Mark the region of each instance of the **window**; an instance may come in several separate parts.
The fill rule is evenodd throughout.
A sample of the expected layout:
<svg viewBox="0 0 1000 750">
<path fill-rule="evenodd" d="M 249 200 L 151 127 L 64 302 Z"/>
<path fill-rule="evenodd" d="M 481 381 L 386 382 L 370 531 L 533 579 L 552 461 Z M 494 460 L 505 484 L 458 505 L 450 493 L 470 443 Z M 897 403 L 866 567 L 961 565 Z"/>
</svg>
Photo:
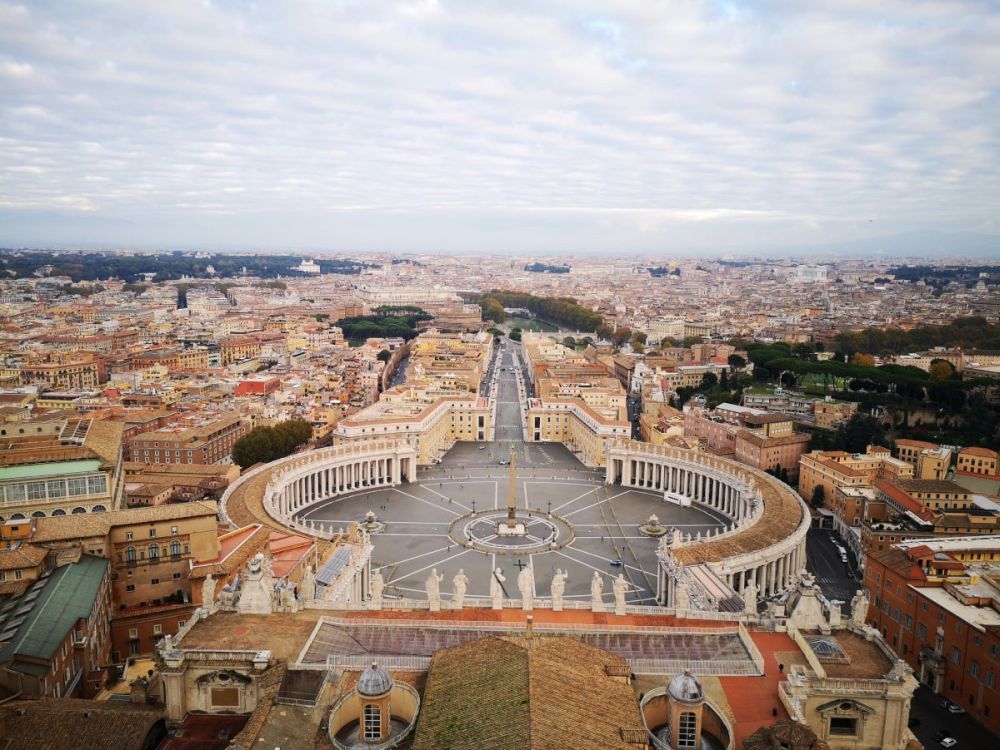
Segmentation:
<svg viewBox="0 0 1000 750">
<path fill-rule="evenodd" d="M 125 557 L 127 562 L 132 563 L 136 562 L 136 547 L 128 546 L 125 551 Z"/>
<path fill-rule="evenodd" d="M 363 715 L 364 727 L 364 740 L 378 740 L 381 736 L 381 730 L 380 709 L 377 705 L 365 704 Z"/>
<path fill-rule="evenodd" d="M 980 673 L 980 665 L 975 659 L 970 662 L 969 670 L 970 674 L 974 677 L 978 677 Z"/>
<path fill-rule="evenodd" d="M 51 480 L 47 482 L 48 496 L 51 498 L 60 498 L 66 496 L 66 486 L 64 481 L 60 480 Z"/>
<path fill-rule="evenodd" d="M 173 579 L 177 580 L 181 578 L 181 573 L 177 572 L 174 572 L 173 575 Z"/>
<path fill-rule="evenodd" d="M 158 635 L 162 633 L 162 625 L 160 624 L 154 624 L 153 627 L 153 633 L 154 635 Z"/>
<path fill-rule="evenodd" d="M 29 500 L 45 499 L 45 482 L 30 482 L 26 484 L 27 490 L 27 496 Z"/>
<path fill-rule="evenodd" d="M 104 494 L 107 490 L 107 479 L 103 474 L 98 476 L 94 476 L 88 477 L 88 490 L 89 494 Z"/>
<path fill-rule="evenodd" d="M 132 541 L 133 539 L 133 532 L 129 531 L 130 532 L 126 532 L 126 540 L 128 541 Z"/>
<path fill-rule="evenodd" d="M 152 578 L 150 582 L 152 586 L 153 585 L 156 585 L 160 583 L 160 579 L 158 578 Z"/>
<path fill-rule="evenodd" d="M 923 623 L 919 623 L 917 629 L 918 637 L 921 641 L 925 641 L 927 637 L 926 627 Z"/>
<path fill-rule="evenodd" d="M 127 584 L 126 589 L 127 592 L 134 592 L 135 590 L 135 585 L 133 584 Z"/>
<path fill-rule="evenodd" d="M 72 478 L 72 479 L 67 480 L 68 496 L 79 496 L 87 494 L 87 482 L 86 478 Z"/>
<path fill-rule="evenodd" d="M 157 536 L 155 527 L 149 529 L 149 538 L 156 538 L 156 535 Z"/>
<path fill-rule="evenodd" d="M 951 658 L 953 663 L 957 665 L 961 663 L 961 654 L 958 648 L 953 646 L 951 652 Z"/>
<path fill-rule="evenodd" d="M 985 681 L 986 687 L 991 689 L 995 688 L 995 675 L 993 669 L 988 669 L 985 676 Z"/>
<path fill-rule="evenodd" d="M 148 555 L 150 560 L 154 562 L 158 561 L 159 553 L 159 547 L 155 544 L 151 544 L 148 548 Z"/>
<path fill-rule="evenodd" d="M 830 734 L 838 736 L 856 736 L 857 719 L 844 717 L 831 717 L 830 722 Z"/>
<path fill-rule="evenodd" d="M 137 628 L 129 628 L 129 638 L 132 639 L 137 639 L 138 637 L 138 632 Z"/>
<path fill-rule="evenodd" d="M 178 623 L 178 627 L 179 629 L 183 627 L 185 625 L 186 621 L 184 620 L 178 620 L 177 623 Z"/>
<path fill-rule="evenodd" d="M 698 738 L 696 737 L 697 721 L 695 714 L 689 711 L 681 713 L 679 718 L 678 735 L 678 744 L 680 749 L 696 748 Z"/>
<path fill-rule="evenodd" d="M 170 545 L 170 554 L 173 556 L 180 556 L 181 545 L 177 540 L 173 540 Z"/>
<path fill-rule="evenodd" d="M 171 534 L 173 535 L 177 535 L 178 533 L 178 527 L 176 526 L 171 526 Z"/>
</svg>

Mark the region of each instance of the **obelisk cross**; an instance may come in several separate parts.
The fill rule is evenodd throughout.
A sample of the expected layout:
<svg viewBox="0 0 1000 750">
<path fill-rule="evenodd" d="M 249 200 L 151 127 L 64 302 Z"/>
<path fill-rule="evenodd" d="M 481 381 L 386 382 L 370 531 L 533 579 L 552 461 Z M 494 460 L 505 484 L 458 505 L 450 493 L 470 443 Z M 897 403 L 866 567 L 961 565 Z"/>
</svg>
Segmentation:
<svg viewBox="0 0 1000 750">
<path fill-rule="evenodd" d="M 507 528 L 512 530 L 516 528 L 516 518 L 515 518 L 516 504 L 515 451 L 511 447 L 509 467 L 508 509 L 507 507 Z"/>
</svg>

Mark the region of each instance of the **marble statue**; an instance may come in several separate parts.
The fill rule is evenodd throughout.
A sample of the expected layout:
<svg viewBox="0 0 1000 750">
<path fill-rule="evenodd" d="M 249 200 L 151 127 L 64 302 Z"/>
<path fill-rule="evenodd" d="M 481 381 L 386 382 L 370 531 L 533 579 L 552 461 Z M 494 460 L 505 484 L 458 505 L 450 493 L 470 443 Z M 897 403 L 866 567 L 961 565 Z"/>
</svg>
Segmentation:
<svg viewBox="0 0 1000 750">
<path fill-rule="evenodd" d="M 865 589 L 858 589 L 851 602 L 851 621 L 858 626 L 864 627 L 870 603 Z"/>
<path fill-rule="evenodd" d="M 533 607 L 534 591 L 533 569 L 530 565 L 521 569 L 518 575 L 517 582 L 518 588 L 521 595 L 523 611 L 531 611 Z"/>
<path fill-rule="evenodd" d="M 464 574 L 464 570 L 460 568 L 458 572 L 453 578 L 453 605 L 455 609 L 463 609 L 464 605 L 464 599 L 469 581 L 468 577 Z"/>
<path fill-rule="evenodd" d="M 501 568 L 497 567 L 493 572 L 491 576 L 490 587 L 490 592 L 492 603 L 492 609 L 497 610 L 502 609 L 503 593 L 503 584 L 506 580 L 502 573 Z"/>
<path fill-rule="evenodd" d="M 265 558 L 263 554 L 258 553 L 247 562 L 247 572 L 246 579 L 240 587 L 238 599 L 236 603 L 237 611 L 243 614 L 270 614 L 274 608 L 275 593 L 273 580 L 265 574 Z"/>
<path fill-rule="evenodd" d="M 682 538 L 680 529 L 674 528 L 672 532 L 671 539 L 671 546 L 678 547 L 682 542 Z"/>
<path fill-rule="evenodd" d="M 628 585 L 624 578 L 624 574 L 620 573 L 613 581 L 613 590 L 615 601 L 615 615 L 626 615 L 626 609 L 625 597 Z"/>
<path fill-rule="evenodd" d="M 742 594 L 745 610 L 752 615 L 757 613 L 757 604 L 758 592 L 755 580 L 752 576 L 751 578 L 744 586 Z"/>
<path fill-rule="evenodd" d="M 384 581 L 380 569 L 376 569 L 371 575 L 370 586 L 369 609 L 376 610 L 381 610 L 383 601 Z"/>
<path fill-rule="evenodd" d="M 209 615 L 215 611 L 215 594 L 216 582 L 212 574 L 208 574 L 204 580 L 202 586 L 202 607 Z"/>
<path fill-rule="evenodd" d="M 237 593 L 234 587 L 229 584 L 223 586 L 220 595 L 220 604 L 227 607 L 235 606 L 236 603 Z"/>
<path fill-rule="evenodd" d="M 170 653 L 174 651 L 174 646 L 173 637 L 171 634 L 167 634 L 162 638 L 163 646 L 162 651 L 165 653 Z"/>
<path fill-rule="evenodd" d="M 603 601 L 602 597 L 604 584 L 599 571 L 595 571 L 591 583 L 591 606 L 593 612 L 599 612 L 603 611 Z"/>
<path fill-rule="evenodd" d="M 280 604 L 280 609 L 282 612 L 291 613 L 298 611 L 298 603 L 295 596 L 295 589 L 294 584 L 287 583 L 279 584 L 280 588 L 279 600 Z"/>
<path fill-rule="evenodd" d="M 307 565 L 303 573 L 300 583 L 300 589 L 303 601 L 309 601 L 316 598 L 316 581 L 312 565 Z"/>
<path fill-rule="evenodd" d="M 566 571 L 557 569 L 552 579 L 551 585 L 552 611 L 563 611 L 563 599 L 566 581 L 568 576 Z"/>
<path fill-rule="evenodd" d="M 440 583 L 443 579 L 443 574 L 438 574 L 434 567 L 425 582 L 425 585 L 427 597 L 430 604 L 430 611 L 435 612 L 440 610 L 441 599 L 440 592 Z"/>
</svg>

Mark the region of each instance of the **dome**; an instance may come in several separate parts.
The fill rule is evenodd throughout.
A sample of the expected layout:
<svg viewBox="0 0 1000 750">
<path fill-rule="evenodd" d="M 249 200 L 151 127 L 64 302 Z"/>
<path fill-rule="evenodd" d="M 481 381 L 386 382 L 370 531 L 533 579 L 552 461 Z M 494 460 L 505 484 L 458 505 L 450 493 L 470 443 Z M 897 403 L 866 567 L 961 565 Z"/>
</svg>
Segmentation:
<svg viewBox="0 0 1000 750">
<path fill-rule="evenodd" d="M 359 679 L 357 686 L 357 691 L 361 696 L 372 697 L 381 696 L 390 691 L 394 684 L 393 680 L 387 671 L 379 667 L 374 661 L 371 666 L 363 671 Z"/>
<path fill-rule="evenodd" d="M 683 673 L 674 677 L 669 684 L 667 691 L 668 697 L 673 700 L 689 703 L 699 702 L 703 700 L 703 694 L 702 687 L 699 681 L 694 677 L 690 671 L 685 670 Z"/>
</svg>

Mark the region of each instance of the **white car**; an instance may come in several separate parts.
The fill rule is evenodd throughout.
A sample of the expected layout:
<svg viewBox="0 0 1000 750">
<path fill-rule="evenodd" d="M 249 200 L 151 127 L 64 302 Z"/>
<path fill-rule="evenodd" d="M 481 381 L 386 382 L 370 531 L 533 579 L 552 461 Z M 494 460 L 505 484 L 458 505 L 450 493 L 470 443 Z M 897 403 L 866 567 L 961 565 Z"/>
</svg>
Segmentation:
<svg viewBox="0 0 1000 750">
<path fill-rule="evenodd" d="M 951 748 L 957 746 L 957 740 L 954 738 L 949 736 L 942 739 L 939 742 L 940 745 L 945 748 Z"/>
</svg>

